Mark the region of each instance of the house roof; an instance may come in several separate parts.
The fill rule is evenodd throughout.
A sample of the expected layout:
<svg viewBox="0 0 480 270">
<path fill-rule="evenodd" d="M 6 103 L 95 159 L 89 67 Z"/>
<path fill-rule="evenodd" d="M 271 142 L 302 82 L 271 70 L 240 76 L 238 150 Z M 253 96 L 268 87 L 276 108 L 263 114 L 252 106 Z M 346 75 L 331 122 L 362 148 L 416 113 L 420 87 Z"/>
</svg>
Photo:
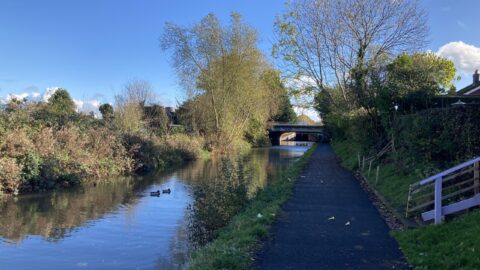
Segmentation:
<svg viewBox="0 0 480 270">
<path fill-rule="evenodd" d="M 457 91 L 457 94 L 460 95 L 468 95 L 478 90 L 480 90 L 480 84 L 473 84 L 473 83 Z"/>
</svg>

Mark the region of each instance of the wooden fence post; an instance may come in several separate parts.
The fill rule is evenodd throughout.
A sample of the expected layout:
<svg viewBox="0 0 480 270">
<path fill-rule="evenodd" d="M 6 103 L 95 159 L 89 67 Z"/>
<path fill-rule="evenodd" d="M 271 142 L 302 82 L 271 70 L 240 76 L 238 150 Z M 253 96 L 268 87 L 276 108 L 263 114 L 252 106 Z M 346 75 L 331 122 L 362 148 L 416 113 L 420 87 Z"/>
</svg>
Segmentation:
<svg viewBox="0 0 480 270">
<path fill-rule="evenodd" d="M 369 179 L 370 177 L 371 168 L 373 160 L 374 159 L 370 160 L 368 170 L 367 178 Z"/>
<path fill-rule="evenodd" d="M 479 193 L 480 189 L 479 187 L 480 183 L 480 176 L 479 167 L 479 163 L 478 161 L 474 163 L 474 168 L 473 166 L 474 172 L 474 194 L 477 195 Z"/>
<path fill-rule="evenodd" d="M 376 176 L 375 185 L 379 184 L 378 183 L 378 181 L 379 175 L 380 165 L 377 165 Z"/>
<path fill-rule="evenodd" d="M 442 212 L 442 177 L 438 177 L 440 178 L 435 179 L 435 187 L 434 192 L 435 190 L 434 197 L 434 220 L 435 224 L 441 224 L 443 219 Z"/>
</svg>

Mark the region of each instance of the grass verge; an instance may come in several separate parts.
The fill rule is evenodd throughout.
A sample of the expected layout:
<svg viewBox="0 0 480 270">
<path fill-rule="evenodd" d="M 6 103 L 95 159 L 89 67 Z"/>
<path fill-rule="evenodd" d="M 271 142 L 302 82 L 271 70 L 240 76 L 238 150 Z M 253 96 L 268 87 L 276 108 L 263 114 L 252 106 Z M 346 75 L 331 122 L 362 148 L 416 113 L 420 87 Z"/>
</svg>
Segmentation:
<svg viewBox="0 0 480 270">
<path fill-rule="evenodd" d="M 408 194 L 409 185 L 421 179 L 413 173 L 411 174 L 399 174 L 395 169 L 392 163 L 390 164 L 381 164 L 380 167 L 378 181 L 376 181 L 376 165 L 371 169 L 370 176 L 368 174 L 368 166 L 365 166 L 365 169 L 360 171 L 370 185 L 386 199 L 389 205 L 395 209 L 399 213 L 405 213 L 405 211 Z M 336 141 L 331 143 L 337 155 L 341 160 L 343 166 L 351 170 L 360 169 L 358 166 L 358 160 L 357 153 L 359 153 L 360 147 L 353 144 L 348 141 Z"/>
<path fill-rule="evenodd" d="M 466 270 L 480 269 L 480 256 L 477 255 L 480 250 L 480 226 L 478 226 L 480 219 L 480 211 L 474 211 L 473 213 L 461 216 L 454 219 L 441 225 L 432 225 L 414 229 L 395 231 L 392 233 L 399 243 L 408 261 L 417 269 L 427 270 L 458 269 Z"/>
<path fill-rule="evenodd" d="M 409 263 L 416 269 L 425 270 L 429 269 L 436 270 L 463 269 L 467 270 L 480 269 L 480 257 L 477 253 L 480 249 L 480 210 L 472 213 L 455 218 L 439 226 L 432 225 L 411 229 L 395 230 L 391 233 L 396 239 Z M 408 194 L 408 188 L 411 183 L 421 180 L 415 173 L 404 175 L 398 174 L 395 170 L 393 164 L 382 164 L 377 183 L 375 179 L 375 174 L 372 169 L 370 177 L 366 177 L 369 169 L 361 170 L 362 175 L 366 178 L 370 186 L 380 193 L 397 212 L 404 213 Z M 361 148 L 347 141 L 337 141 L 332 143 L 333 148 L 342 161 L 342 165 L 351 170 L 358 169 L 358 159 L 357 154 Z"/>
<path fill-rule="evenodd" d="M 315 145 L 305 152 L 301 159 L 289 166 L 279 179 L 272 181 L 251 200 L 246 208 L 238 214 L 234 216 L 230 222 L 219 234 L 217 238 L 203 247 L 193 252 L 189 269 L 245 269 L 250 266 L 254 249 L 258 244 L 260 239 L 266 236 L 271 225 L 279 211 L 281 206 L 292 194 L 292 189 L 298 176 L 317 146 Z"/>
</svg>

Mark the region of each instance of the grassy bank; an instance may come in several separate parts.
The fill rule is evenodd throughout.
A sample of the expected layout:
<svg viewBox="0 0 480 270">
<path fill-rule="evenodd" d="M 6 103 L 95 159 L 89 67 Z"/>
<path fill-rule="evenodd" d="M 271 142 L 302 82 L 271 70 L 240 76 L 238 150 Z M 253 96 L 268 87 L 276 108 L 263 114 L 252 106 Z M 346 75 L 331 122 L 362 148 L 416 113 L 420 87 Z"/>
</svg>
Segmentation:
<svg viewBox="0 0 480 270">
<path fill-rule="evenodd" d="M 363 176 L 366 178 L 370 186 L 374 187 L 398 213 L 404 213 L 406 205 L 409 185 L 417 181 L 421 180 L 422 177 L 413 172 L 408 174 L 399 173 L 395 168 L 394 163 L 382 163 L 380 165 L 378 181 L 376 181 L 376 164 L 373 165 L 369 176 L 368 173 L 368 165 L 361 171 Z M 340 159 L 343 166 L 351 170 L 358 170 L 358 158 L 357 154 L 361 152 L 360 147 L 346 140 L 347 141 L 336 141 L 332 142 L 332 146 Z"/>
<path fill-rule="evenodd" d="M 249 267 L 254 249 L 258 244 L 260 239 L 266 236 L 271 225 L 279 211 L 281 206 L 291 195 L 293 186 L 299 174 L 316 148 L 315 145 L 305 153 L 300 160 L 289 166 L 279 179 L 269 182 L 265 189 L 259 191 L 249 203 L 245 209 L 232 218 L 231 222 L 221 231 L 216 239 L 193 253 L 191 262 L 190 269 L 245 269 Z"/>
<path fill-rule="evenodd" d="M 447 269 L 456 270 L 456 269 L 469 270 L 480 269 L 480 256 L 477 255 L 480 250 L 480 219 L 480 212 L 476 211 L 470 214 L 461 216 L 440 225 L 432 225 L 415 229 L 396 231 L 392 233 L 399 243 L 407 259 L 415 268 L 424 270 L 428 269 L 437 270 Z"/>
<path fill-rule="evenodd" d="M 480 257 L 476 255 L 480 248 L 480 212 L 476 211 L 470 214 L 458 217 L 438 226 L 431 225 L 417 228 L 394 231 L 392 235 L 396 238 L 409 263 L 416 269 L 480 269 Z M 368 169 L 360 170 L 367 179 L 370 186 L 377 190 L 398 213 L 403 214 L 405 210 L 409 184 L 421 180 L 423 176 L 413 172 L 407 175 L 399 173 L 395 168 L 393 162 L 380 165 L 379 181 L 375 182 L 375 173 L 373 168 L 369 178 L 367 177 Z M 342 161 L 343 166 L 351 170 L 358 169 L 358 161 L 357 154 L 360 148 L 348 141 L 336 141 L 331 144 Z"/>
</svg>

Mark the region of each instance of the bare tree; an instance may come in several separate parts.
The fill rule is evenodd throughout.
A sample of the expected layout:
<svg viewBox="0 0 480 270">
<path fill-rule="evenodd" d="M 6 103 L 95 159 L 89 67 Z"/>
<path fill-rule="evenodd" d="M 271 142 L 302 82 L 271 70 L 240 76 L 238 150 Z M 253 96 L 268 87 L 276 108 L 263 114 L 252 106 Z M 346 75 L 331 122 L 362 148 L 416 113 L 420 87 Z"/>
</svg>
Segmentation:
<svg viewBox="0 0 480 270">
<path fill-rule="evenodd" d="M 299 80 L 311 81 L 313 86 L 319 91 L 334 87 L 341 90 L 343 97 L 347 104 L 352 104 L 351 96 L 355 97 L 362 107 L 364 99 L 369 70 L 374 67 L 385 58 L 404 52 L 414 51 L 421 48 L 425 45 L 428 31 L 425 13 L 420 6 L 417 0 L 296 0 L 289 5 L 284 15 L 278 18 L 275 25 L 278 41 L 274 46 L 273 55 L 282 60 L 287 73 Z M 352 96 L 348 91 L 354 91 Z"/>
<path fill-rule="evenodd" d="M 114 112 L 115 116 L 114 120 L 118 128 L 126 132 L 137 132 L 141 130 L 145 127 L 144 119 L 144 108 L 146 104 L 154 104 L 156 97 L 152 86 L 148 81 L 142 80 L 133 80 L 126 83 L 121 94 L 115 96 L 115 108 Z"/>
</svg>

